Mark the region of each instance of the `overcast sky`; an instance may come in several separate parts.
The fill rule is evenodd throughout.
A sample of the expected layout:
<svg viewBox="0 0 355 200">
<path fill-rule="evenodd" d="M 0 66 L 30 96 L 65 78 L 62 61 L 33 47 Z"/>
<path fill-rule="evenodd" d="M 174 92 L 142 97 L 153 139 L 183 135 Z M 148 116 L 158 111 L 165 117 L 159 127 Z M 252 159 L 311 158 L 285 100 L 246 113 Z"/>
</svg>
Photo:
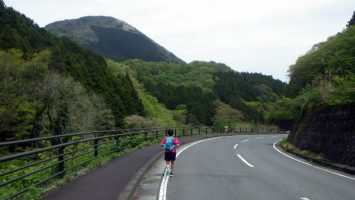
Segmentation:
<svg viewBox="0 0 355 200">
<path fill-rule="evenodd" d="M 90 15 L 100 15 L 111 16 L 124 21 L 135 27 L 152 39 L 185 61 L 190 62 L 194 60 L 213 61 L 225 63 L 237 71 L 259 72 L 270 75 L 283 81 L 288 81 L 287 72 L 289 66 L 295 62 L 297 58 L 308 51 L 314 44 L 325 40 L 329 37 L 343 30 L 350 19 L 355 8 L 355 0 L 4 0 L 5 4 L 14 8 L 33 20 L 42 27 L 54 21 L 77 18 Z"/>
</svg>

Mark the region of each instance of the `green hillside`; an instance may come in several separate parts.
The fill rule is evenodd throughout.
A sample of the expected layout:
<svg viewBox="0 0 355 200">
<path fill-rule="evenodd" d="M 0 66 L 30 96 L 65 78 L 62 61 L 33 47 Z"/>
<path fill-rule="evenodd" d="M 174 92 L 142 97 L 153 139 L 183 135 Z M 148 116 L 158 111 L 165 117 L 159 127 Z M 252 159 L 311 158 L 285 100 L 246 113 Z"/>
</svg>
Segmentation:
<svg viewBox="0 0 355 200">
<path fill-rule="evenodd" d="M 59 36 L 65 36 L 75 41 L 82 46 L 95 52 L 103 56 L 119 61 L 130 59 L 140 59 L 148 61 L 163 61 L 177 63 L 183 63 L 183 61 L 136 29 L 127 23 L 111 17 L 101 16 L 88 16 L 76 19 L 60 21 L 52 23 L 46 26 L 45 29 Z"/>
<path fill-rule="evenodd" d="M 1 130 L 1 138 L 11 139 L 11 137 L 3 136 L 16 134 L 33 136 L 38 134 L 54 132 L 58 134 L 65 132 L 82 130 L 86 128 L 95 129 L 102 128 L 99 124 L 95 126 L 74 126 L 70 120 L 74 118 L 84 124 L 78 110 L 84 113 L 86 108 L 91 104 L 107 108 L 113 117 L 113 123 L 106 124 L 105 128 L 124 125 L 123 120 L 125 116 L 136 114 L 144 115 L 145 111 L 129 77 L 121 75 L 114 76 L 108 69 L 104 58 L 80 47 L 80 46 L 66 38 L 59 38 L 40 28 L 32 21 L 11 8 L 6 7 L 0 0 L 0 46 L 1 52 L 0 57 L 1 63 L 1 76 L 7 79 L 2 79 L 0 108 Z M 47 84 L 53 75 L 55 80 L 61 80 L 68 85 Z M 21 90 L 27 85 L 32 85 L 31 90 Z M 17 127 L 22 127 L 21 131 L 17 131 Z M 83 97 L 80 101 L 73 99 Z M 77 108 L 76 112 L 70 108 Z M 86 95 L 78 95 L 82 92 Z"/>
<path fill-rule="evenodd" d="M 225 103 L 230 105 L 239 112 L 242 116 L 239 121 L 244 121 L 254 123 L 262 123 L 267 122 L 268 104 L 275 101 L 284 95 L 284 91 L 286 84 L 271 77 L 260 74 L 252 73 L 241 73 L 233 71 L 231 68 L 223 64 L 212 62 L 203 62 L 197 61 L 187 64 L 172 64 L 161 62 L 146 62 L 138 60 L 131 60 L 121 63 L 127 66 L 135 72 L 138 79 L 144 86 L 147 92 L 154 96 L 169 109 L 173 109 L 187 108 L 186 122 L 192 124 L 199 124 L 212 125 L 217 120 L 216 116 L 219 108 L 224 108 L 220 103 L 215 104 L 218 99 Z"/>
<path fill-rule="evenodd" d="M 330 37 L 325 41 L 314 45 L 312 49 L 303 56 L 299 57 L 295 64 L 289 67 L 289 71 L 290 81 L 287 90 L 294 98 L 285 98 L 281 99 L 274 104 L 270 116 L 274 121 L 283 120 L 290 120 L 299 118 L 307 110 L 319 107 L 339 105 L 349 105 L 353 103 L 355 99 L 355 69 L 354 65 L 355 61 L 355 26 L 352 24 L 354 16 L 345 29 L 334 36 Z"/>
<path fill-rule="evenodd" d="M 144 117 L 136 115 L 132 115 L 125 118 L 125 120 L 127 127 L 137 128 L 154 127 L 161 127 L 168 126 L 172 127 L 181 126 L 185 124 L 185 116 L 186 110 L 174 110 L 174 111 L 167 109 L 165 105 L 158 102 L 157 98 L 151 95 L 146 92 L 144 86 L 136 79 L 136 75 L 132 69 L 127 66 L 109 59 L 106 59 L 108 66 L 111 71 L 115 76 L 120 75 L 125 75 L 129 74 L 134 87 L 137 92 L 138 96 L 142 103 L 146 114 Z"/>
</svg>

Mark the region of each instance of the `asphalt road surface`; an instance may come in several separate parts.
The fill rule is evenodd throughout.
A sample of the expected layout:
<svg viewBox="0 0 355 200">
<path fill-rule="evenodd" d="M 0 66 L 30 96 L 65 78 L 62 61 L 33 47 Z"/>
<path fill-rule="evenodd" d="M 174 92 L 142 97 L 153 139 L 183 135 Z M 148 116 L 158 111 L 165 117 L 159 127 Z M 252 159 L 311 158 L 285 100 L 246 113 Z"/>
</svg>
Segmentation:
<svg viewBox="0 0 355 200">
<path fill-rule="evenodd" d="M 276 150 L 273 144 L 287 135 L 272 135 L 250 136 L 236 136 L 222 137 L 200 142 L 187 148 L 181 152 L 177 159 L 176 163 L 175 176 L 168 179 L 165 199 L 172 200 L 355 200 L 355 177 L 350 175 L 346 175 L 336 172 L 320 168 L 313 167 L 290 158 Z"/>
</svg>

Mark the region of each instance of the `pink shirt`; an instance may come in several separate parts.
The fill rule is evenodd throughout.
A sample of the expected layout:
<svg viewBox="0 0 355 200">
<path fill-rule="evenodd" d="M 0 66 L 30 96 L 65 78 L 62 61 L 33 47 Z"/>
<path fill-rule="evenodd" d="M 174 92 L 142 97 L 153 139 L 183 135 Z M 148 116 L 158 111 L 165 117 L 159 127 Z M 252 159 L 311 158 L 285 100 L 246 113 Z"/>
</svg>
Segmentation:
<svg viewBox="0 0 355 200">
<path fill-rule="evenodd" d="M 179 144 L 180 144 L 178 139 L 176 136 L 173 141 L 173 143 L 175 146 L 175 147 L 171 152 L 172 152 L 176 153 L 176 145 Z M 167 138 L 165 137 L 164 137 L 161 142 L 160 144 L 161 146 L 166 142 Z M 165 152 L 170 152 L 169 150 L 165 150 Z"/>
</svg>

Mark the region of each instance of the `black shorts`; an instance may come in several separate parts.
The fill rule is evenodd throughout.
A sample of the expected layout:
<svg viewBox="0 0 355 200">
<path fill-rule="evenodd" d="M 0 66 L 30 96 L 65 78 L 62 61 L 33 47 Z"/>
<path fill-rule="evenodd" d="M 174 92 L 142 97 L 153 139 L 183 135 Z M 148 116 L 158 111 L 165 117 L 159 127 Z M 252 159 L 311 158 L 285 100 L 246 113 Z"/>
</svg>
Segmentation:
<svg viewBox="0 0 355 200">
<path fill-rule="evenodd" d="M 176 157 L 176 153 L 172 152 L 165 152 L 165 158 L 164 156 L 165 161 L 175 161 Z"/>
</svg>

